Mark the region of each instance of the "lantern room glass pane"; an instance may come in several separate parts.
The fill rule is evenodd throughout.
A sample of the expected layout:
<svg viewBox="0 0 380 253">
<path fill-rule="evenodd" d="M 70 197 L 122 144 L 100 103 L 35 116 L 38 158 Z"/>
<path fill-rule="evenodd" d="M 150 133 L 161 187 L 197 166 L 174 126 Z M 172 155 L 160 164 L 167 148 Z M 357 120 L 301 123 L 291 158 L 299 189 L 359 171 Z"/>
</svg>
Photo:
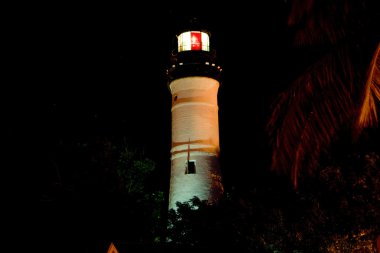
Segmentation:
<svg viewBox="0 0 380 253">
<path fill-rule="evenodd" d="M 208 51 L 210 50 L 209 46 L 210 48 L 209 41 L 209 35 L 206 33 L 201 33 L 202 46 L 202 50 L 204 51 Z"/>
</svg>

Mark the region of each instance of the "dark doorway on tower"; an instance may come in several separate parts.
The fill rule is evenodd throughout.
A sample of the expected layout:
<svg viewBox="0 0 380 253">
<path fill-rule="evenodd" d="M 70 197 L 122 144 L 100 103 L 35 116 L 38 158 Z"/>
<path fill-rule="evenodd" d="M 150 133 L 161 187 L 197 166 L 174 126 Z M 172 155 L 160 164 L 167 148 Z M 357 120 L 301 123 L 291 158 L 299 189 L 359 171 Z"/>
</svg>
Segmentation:
<svg viewBox="0 0 380 253">
<path fill-rule="evenodd" d="M 195 174 L 196 172 L 196 164 L 195 160 L 191 160 L 187 161 L 187 164 L 185 174 Z"/>
</svg>

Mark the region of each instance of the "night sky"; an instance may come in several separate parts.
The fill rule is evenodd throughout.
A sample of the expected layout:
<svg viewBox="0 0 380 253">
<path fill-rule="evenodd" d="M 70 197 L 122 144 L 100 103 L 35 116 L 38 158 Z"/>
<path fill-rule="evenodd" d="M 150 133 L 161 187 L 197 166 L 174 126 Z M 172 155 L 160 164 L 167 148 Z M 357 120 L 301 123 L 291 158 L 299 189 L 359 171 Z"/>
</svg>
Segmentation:
<svg viewBox="0 0 380 253">
<path fill-rule="evenodd" d="M 31 235 L 40 223 L 30 221 L 51 211 L 41 203 L 50 190 L 52 184 L 68 177 L 75 166 L 56 167 L 55 161 L 80 161 L 80 154 L 73 152 L 80 145 L 96 145 L 97 140 L 108 138 L 118 143 L 124 142 L 143 151 L 149 157 L 156 161 L 161 173 L 157 178 L 163 190 L 167 186 L 170 167 L 170 116 L 171 96 L 167 85 L 166 70 L 170 65 L 169 58 L 178 31 L 185 26 L 193 16 L 211 32 L 211 46 L 217 50 L 217 59 L 224 70 L 219 95 L 221 158 L 224 163 L 222 167 L 227 186 L 249 185 L 252 178 L 264 173 L 269 162 L 267 137 L 264 128 L 269 116 L 271 104 L 276 94 L 285 88 L 298 73 L 303 71 L 308 56 L 295 51 L 290 45 L 289 32 L 286 28 L 287 1 L 275 0 L 267 3 L 217 4 L 203 7 L 201 2 L 186 8 L 168 4 L 155 6 L 144 2 L 130 4 L 93 3 L 86 5 L 60 5 L 15 7 L 8 22 L 13 27 L 9 41 L 12 45 L 10 66 L 18 66 L 11 72 L 12 78 L 8 79 L 9 86 L 4 87 L 5 115 L 6 163 L 10 173 L 6 193 L 10 201 L 9 210 L 13 215 L 14 210 L 20 211 L 20 216 L 12 220 L 16 228 L 12 238 L 16 238 L 19 233 Z M 39 219 L 47 223 L 55 218 Z M 247 170 L 246 163 L 256 164 Z"/>
<path fill-rule="evenodd" d="M 263 127 L 267 119 L 269 106 L 273 97 L 291 77 L 287 70 L 291 65 L 284 49 L 288 42 L 285 36 L 285 23 L 286 6 L 283 1 L 275 1 L 271 4 L 259 4 L 253 9 L 241 5 L 185 8 L 159 5 L 160 9 L 139 4 L 134 7 L 113 5 L 69 6 L 53 6 L 35 11 L 36 5 L 21 21 L 14 17 L 19 26 L 14 32 L 18 36 L 11 39 L 15 46 L 13 62 L 22 67 L 15 74 L 6 97 L 6 113 L 12 119 L 6 124 L 7 136 L 11 140 L 13 158 L 22 163 L 21 167 L 30 167 L 35 164 L 48 163 L 49 155 L 54 157 L 61 142 L 83 142 L 95 136 L 112 136 L 140 149 L 164 166 L 168 165 L 170 154 L 170 107 L 171 96 L 167 85 L 166 70 L 170 65 L 169 58 L 175 42 L 175 35 L 194 17 L 211 32 L 211 44 L 217 51 L 218 62 L 223 67 L 223 77 L 219 94 L 221 152 L 230 157 L 247 156 L 259 163 L 262 158 L 257 152 L 265 145 Z M 26 172 L 45 177 L 47 172 L 34 167 Z M 271 72 L 274 64 L 282 65 L 274 76 Z M 259 18 L 259 13 L 268 13 Z M 17 159 L 21 153 L 24 159 Z"/>
</svg>

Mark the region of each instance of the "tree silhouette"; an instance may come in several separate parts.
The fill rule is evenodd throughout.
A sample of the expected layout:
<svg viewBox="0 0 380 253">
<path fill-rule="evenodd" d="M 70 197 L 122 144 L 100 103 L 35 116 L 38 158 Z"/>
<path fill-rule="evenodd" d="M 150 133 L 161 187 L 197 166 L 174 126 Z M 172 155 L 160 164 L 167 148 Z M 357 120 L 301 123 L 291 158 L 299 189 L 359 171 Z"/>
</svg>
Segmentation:
<svg viewBox="0 0 380 253">
<path fill-rule="evenodd" d="M 292 39 L 293 57 L 305 68 L 278 97 L 274 103 L 270 119 L 267 125 L 267 129 L 271 139 L 272 152 L 271 169 L 280 172 L 290 173 L 294 188 L 298 186 L 297 180 L 301 170 L 312 173 L 317 168 L 321 154 L 329 150 L 331 144 L 337 140 L 343 131 L 351 128 L 354 141 L 366 127 L 375 126 L 378 118 L 376 109 L 377 103 L 380 99 L 380 57 L 379 28 L 376 22 L 379 12 L 375 1 L 331 0 L 313 1 L 292 0 L 290 4 L 288 19 L 288 33 Z"/>
<path fill-rule="evenodd" d="M 255 188 L 244 194 L 231 192 L 229 196 L 225 195 L 223 199 L 218 206 L 211 206 L 195 197 L 190 201 L 182 203 L 177 202 L 177 210 L 170 209 L 168 217 L 169 223 L 168 233 L 169 245 L 175 247 L 180 246 L 194 250 L 200 250 L 212 249 L 216 251 L 228 248 L 233 249 L 237 252 L 316 252 L 374 252 L 376 238 L 380 230 L 380 205 L 378 200 L 380 192 L 380 155 L 372 151 L 352 151 L 339 157 L 332 163 L 324 164 L 319 171 L 311 177 L 302 177 L 298 190 L 294 191 L 291 186 L 287 187 L 272 182 Z"/>
</svg>

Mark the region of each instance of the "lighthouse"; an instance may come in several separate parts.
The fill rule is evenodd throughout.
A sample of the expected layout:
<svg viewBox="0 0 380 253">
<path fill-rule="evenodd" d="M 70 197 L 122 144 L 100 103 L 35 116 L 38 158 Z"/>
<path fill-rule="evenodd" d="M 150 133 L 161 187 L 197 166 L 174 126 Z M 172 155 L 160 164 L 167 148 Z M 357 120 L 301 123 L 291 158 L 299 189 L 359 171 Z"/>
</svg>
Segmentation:
<svg viewBox="0 0 380 253">
<path fill-rule="evenodd" d="M 220 147 L 219 140 L 218 93 L 222 69 L 216 63 L 216 53 L 210 42 L 211 34 L 208 30 L 200 29 L 194 25 L 189 29 L 183 30 L 175 36 L 176 42 L 171 55 L 171 67 L 167 70 L 168 84 L 171 95 L 171 166 L 169 196 L 169 209 L 176 209 L 176 202 L 187 202 L 194 197 L 204 200 L 209 204 L 216 204 L 223 194 L 223 187 L 219 161 Z"/>
</svg>

